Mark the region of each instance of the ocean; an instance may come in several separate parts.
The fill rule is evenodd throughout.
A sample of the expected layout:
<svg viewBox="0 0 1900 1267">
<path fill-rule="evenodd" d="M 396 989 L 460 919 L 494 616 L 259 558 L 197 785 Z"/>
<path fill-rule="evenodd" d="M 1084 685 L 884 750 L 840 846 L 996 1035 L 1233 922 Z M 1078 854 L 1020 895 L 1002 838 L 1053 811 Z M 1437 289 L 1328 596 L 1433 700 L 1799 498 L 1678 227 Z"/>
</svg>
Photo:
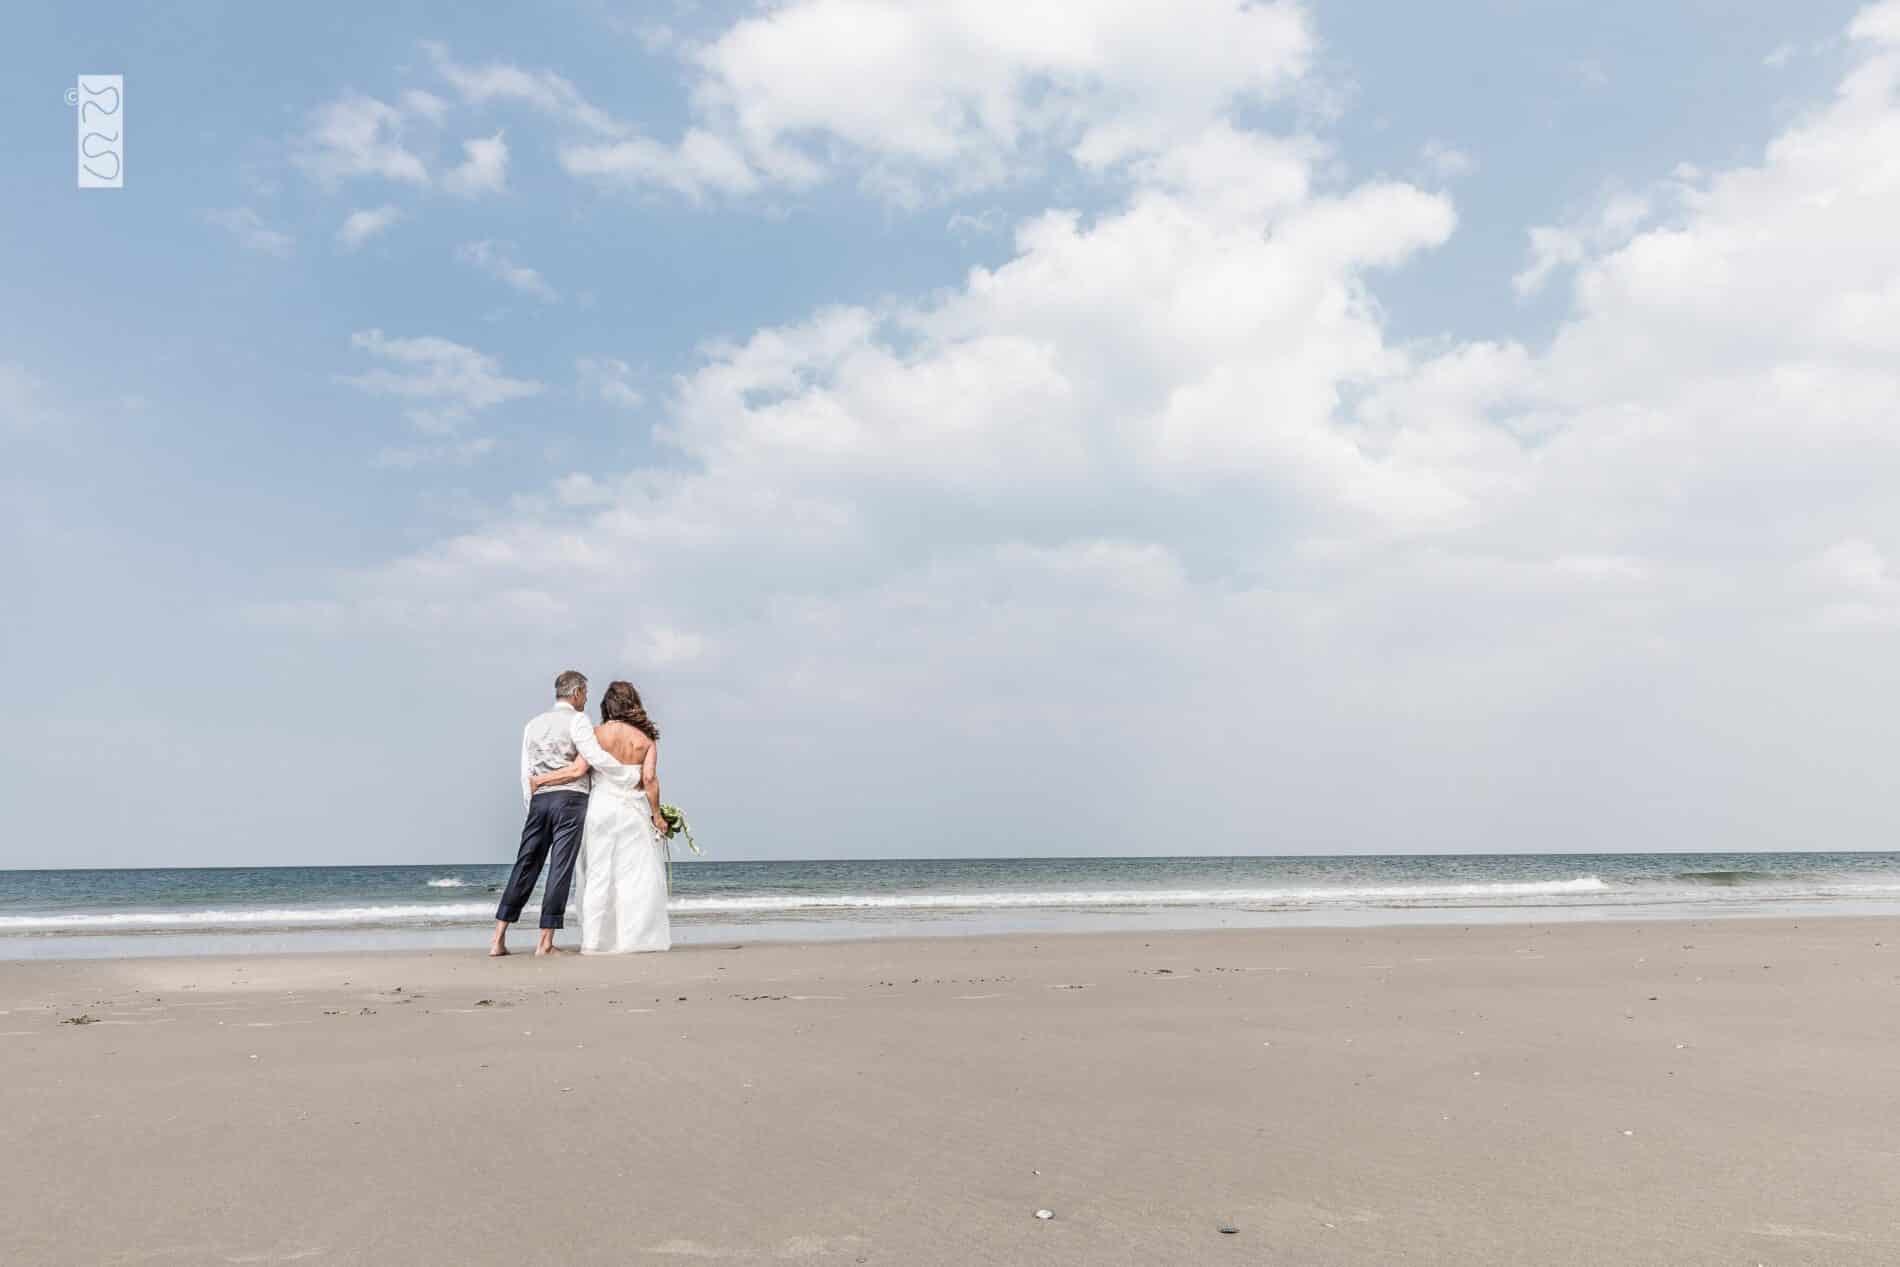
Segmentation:
<svg viewBox="0 0 1900 1267">
<path fill-rule="evenodd" d="M 1794 853 L 985 859 L 676 863 L 671 905 L 676 943 L 1090 930 L 1836 914 L 1900 914 L 1900 853 Z M 455 865 L 0 871 L 0 958 L 54 958 L 482 945 L 508 866 L 484 863 Z M 520 926 L 525 949 L 539 909 L 531 905 Z"/>
</svg>

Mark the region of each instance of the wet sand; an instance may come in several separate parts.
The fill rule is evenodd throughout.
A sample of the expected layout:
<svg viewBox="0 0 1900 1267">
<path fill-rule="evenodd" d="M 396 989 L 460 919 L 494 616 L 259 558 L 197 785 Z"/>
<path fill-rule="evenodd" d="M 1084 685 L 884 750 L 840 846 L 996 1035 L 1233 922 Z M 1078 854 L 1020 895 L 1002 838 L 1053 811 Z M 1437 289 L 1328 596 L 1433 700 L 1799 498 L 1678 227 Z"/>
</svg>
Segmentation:
<svg viewBox="0 0 1900 1267">
<path fill-rule="evenodd" d="M 491 960 L 468 953 L 0 963 L 0 1073 L 7 1141 L 0 1263 L 966 1263 L 1887 1264 L 1900 1261 L 1900 924 L 1826 920 L 1040 936 L 697 948 L 629 959 Z"/>
</svg>

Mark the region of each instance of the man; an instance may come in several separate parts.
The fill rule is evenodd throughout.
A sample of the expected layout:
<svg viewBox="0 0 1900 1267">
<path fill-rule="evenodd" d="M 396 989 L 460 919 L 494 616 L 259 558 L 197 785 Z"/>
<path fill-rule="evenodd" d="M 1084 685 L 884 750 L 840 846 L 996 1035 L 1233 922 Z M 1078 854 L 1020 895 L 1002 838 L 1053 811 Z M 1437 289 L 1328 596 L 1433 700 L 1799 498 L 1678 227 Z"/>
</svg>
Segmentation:
<svg viewBox="0 0 1900 1267">
<path fill-rule="evenodd" d="M 524 729 L 520 767 L 522 790 L 528 808 L 517 859 L 498 908 L 490 956 L 509 955 L 505 939 L 510 925 L 518 919 L 551 853 L 552 859 L 540 914 L 540 936 L 535 955 L 565 954 L 554 947 L 554 933 L 563 926 L 577 853 L 581 843 L 592 773 L 535 790 L 530 782 L 534 775 L 554 772 L 572 763 L 582 752 L 596 758 L 600 751 L 586 717 L 587 679 L 579 672 L 569 670 L 556 677 L 554 707 L 530 720 Z"/>
</svg>

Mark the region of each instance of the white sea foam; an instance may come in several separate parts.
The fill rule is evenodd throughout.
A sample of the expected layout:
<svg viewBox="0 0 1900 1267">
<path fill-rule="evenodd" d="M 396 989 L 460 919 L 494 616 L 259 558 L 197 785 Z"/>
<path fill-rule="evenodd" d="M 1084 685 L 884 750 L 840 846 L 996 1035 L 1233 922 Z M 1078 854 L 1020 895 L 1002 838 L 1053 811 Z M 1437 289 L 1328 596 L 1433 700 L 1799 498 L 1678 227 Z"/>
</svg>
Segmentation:
<svg viewBox="0 0 1900 1267">
<path fill-rule="evenodd" d="M 460 888 L 469 887 L 468 883 L 459 877 L 434 878 L 427 881 L 428 886 L 434 888 Z"/>
<path fill-rule="evenodd" d="M 453 921 L 492 912 L 491 905 L 434 903 L 344 907 L 264 908 L 186 911 L 125 911 L 47 915 L 0 916 L 0 931 L 83 930 L 99 932 L 253 926 L 277 927 L 372 924 L 398 922 Z"/>
<path fill-rule="evenodd" d="M 964 893 L 836 894 L 793 894 L 734 897 L 687 897 L 674 899 L 670 908 L 681 913 L 746 913 L 810 910 L 874 910 L 1192 906 L 1303 905 L 1557 897 L 1610 891 L 1608 885 L 1594 875 L 1559 881 L 1455 885 L 1409 885 L 1323 888 L 1035 891 Z"/>
<path fill-rule="evenodd" d="M 1612 884 L 1593 874 L 1563 879 L 1522 882 L 1153 889 L 1135 888 L 870 893 L 832 892 L 677 895 L 669 904 L 675 915 L 730 918 L 866 913 L 898 916 L 905 912 L 1115 908 L 1266 908 L 1297 911 L 1336 908 L 1515 907 L 1677 902 L 1699 905 L 1798 899 L 1891 898 L 1900 888 L 1885 877 L 1808 877 L 1743 889 L 1669 882 Z M 0 936 L 194 931 L 477 924 L 494 912 L 488 902 L 420 902 L 371 905 L 242 907 L 193 910 L 125 910 L 0 915 Z M 429 880 L 437 888 L 471 887 L 456 876 Z M 531 921 L 539 913 L 532 907 L 525 914 Z"/>
<path fill-rule="evenodd" d="M 677 914 L 769 914 L 794 912 L 1022 909 L 1031 908 L 1292 906 L 1504 900 L 1587 894 L 1605 891 L 1608 887 L 1594 875 L 1567 880 L 1525 883 L 1262 889 L 1137 889 L 864 894 L 840 893 L 768 894 L 737 896 L 675 897 L 668 905 Z M 0 916 L 0 933 L 157 931 L 175 929 L 350 926 L 462 922 L 492 913 L 487 903 L 416 903 L 362 906 L 211 909 L 191 911 L 126 911 Z"/>
</svg>

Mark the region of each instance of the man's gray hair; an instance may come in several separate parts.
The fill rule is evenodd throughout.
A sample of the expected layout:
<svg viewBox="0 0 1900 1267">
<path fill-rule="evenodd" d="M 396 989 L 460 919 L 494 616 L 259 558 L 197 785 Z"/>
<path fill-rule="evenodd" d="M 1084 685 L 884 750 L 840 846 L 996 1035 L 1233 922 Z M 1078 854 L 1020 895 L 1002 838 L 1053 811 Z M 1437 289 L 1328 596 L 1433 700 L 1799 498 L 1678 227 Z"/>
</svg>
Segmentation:
<svg viewBox="0 0 1900 1267">
<path fill-rule="evenodd" d="M 555 680 L 555 698 L 559 700 L 570 699 L 585 691 L 588 683 L 586 677 L 578 671 L 569 670 L 559 674 Z"/>
</svg>

